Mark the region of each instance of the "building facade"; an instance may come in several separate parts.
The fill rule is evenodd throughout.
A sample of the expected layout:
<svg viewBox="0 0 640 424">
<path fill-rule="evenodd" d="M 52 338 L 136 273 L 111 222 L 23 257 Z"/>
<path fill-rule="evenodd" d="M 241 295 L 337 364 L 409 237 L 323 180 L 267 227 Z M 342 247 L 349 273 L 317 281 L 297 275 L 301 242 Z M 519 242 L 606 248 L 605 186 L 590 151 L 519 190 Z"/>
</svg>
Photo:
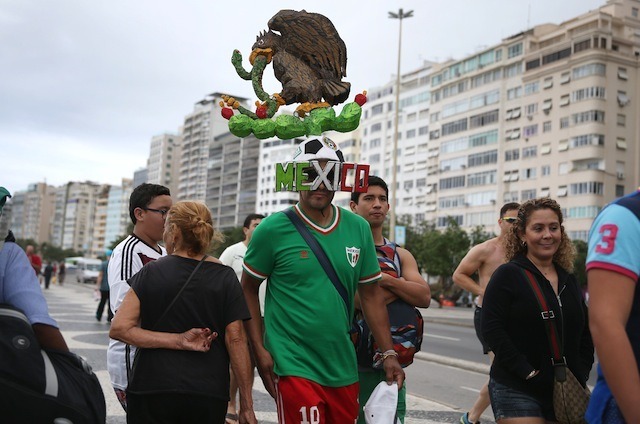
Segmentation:
<svg viewBox="0 0 640 424">
<path fill-rule="evenodd" d="M 149 156 L 147 166 L 147 182 L 149 183 L 162 185 L 169 188 L 173 196 L 177 195 L 178 185 L 178 179 L 180 163 L 181 135 L 165 133 L 160 135 L 155 136 L 151 139 Z"/>
<path fill-rule="evenodd" d="M 106 209 L 105 232 L 103 250 L 112 245 L 115 240 L 128 234 L 127 229 L 129 225 L 132 221 L 129 215 L 129 201 L 133 188 L 133 181 L 124 177 L 120 186 L 111 186 L 108 195 L 108 199 Z"/>
<path fill-rule="evenodd" d="M 559 201 L 566 217 L 565 227 L 572 239 L 586 239 L 592 220 L 605 204 L 635 188 L 639 179 L 637 91 L 640 48 L 639 2 L 632 0 L 611 0 L 602 7 L 558 25 L 550 24 L 540 25 L 506 39 L 500 44 L 463 59 L 435 66 L 432 73 L 427 183 L 429 189 L 426 218 L 443 228 L 450 216 L 466 229 L 481 224 L 495 231 L 498 210 L 503 203 L 548 196 Z"/>
<path fill-rule="evenodd" d="M 42 183 L 33 183 L 28 186 L 27 190 L 15 192 L 11 200 L 12 208 L 11 220 L 9 227 L 13 232 L 16 239 L 31 239 L 39 244 L 45 242 L 49 243 L 51 239 L 52 216 L 54 208 L 56 191 L 55 187 Z"/>
</svg>

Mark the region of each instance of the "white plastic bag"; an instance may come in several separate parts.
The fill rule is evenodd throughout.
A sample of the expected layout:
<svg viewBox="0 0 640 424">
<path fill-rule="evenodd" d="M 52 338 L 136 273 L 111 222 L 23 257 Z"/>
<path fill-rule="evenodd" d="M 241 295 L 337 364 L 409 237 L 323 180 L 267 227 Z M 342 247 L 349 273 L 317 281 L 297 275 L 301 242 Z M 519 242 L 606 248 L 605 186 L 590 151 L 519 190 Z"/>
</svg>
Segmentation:
<svg viewBox="0 0 640 424">
<path fill-rule="evenodd" d="M 365 422 L 368 424 L 400 424 L 400 420 L 396 417 L 398 397 L 398 386 L 396 382 L 389 386 L 385 380 L 376 386 L 367 402 L 363 408 L 364 412 Z"/>
</svg>

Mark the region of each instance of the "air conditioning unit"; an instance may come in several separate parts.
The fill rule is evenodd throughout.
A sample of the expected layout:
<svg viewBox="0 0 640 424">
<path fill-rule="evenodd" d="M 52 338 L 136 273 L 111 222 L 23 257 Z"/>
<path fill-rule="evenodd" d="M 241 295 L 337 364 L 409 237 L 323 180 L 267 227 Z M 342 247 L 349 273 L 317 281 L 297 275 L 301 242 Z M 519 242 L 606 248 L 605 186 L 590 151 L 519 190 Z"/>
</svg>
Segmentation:
<svg viewBox="0 0 640 424">
<path fill-rule="evenodd" d="M 618 172 L 617 171 L 616 176 L 618 180 L 623 180 L 624 178 L 624 173 L 622 172 Z"/>
</svg>

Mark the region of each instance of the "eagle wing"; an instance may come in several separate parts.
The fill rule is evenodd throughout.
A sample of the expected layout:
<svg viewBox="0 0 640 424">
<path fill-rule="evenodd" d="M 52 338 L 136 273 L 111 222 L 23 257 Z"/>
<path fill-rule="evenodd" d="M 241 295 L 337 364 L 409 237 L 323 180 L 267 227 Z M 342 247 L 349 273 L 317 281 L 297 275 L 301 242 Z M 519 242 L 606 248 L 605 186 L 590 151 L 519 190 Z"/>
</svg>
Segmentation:
<svg viewBox="0 0 640 424">
<path fill-rule="evenodd" d="M 280 48 L 300 58 L 311 67 L 320 73 L 324 78 L 331 77 L 340 80 L 346 76 L 346 45 L 340 37 L 331 21 L 323 15 L 304 11 L 282 10 L 270 19 L 268 25 L 271 30 L 280 32 L 282 44 Z"/>
</svg>

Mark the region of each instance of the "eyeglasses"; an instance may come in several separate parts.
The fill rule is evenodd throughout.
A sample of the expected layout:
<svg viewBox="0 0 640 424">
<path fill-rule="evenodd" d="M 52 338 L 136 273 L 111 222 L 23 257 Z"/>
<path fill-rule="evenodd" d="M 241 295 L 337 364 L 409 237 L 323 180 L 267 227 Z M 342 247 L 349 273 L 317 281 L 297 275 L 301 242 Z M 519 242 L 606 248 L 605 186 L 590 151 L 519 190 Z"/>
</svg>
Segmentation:
<svg viewBox="0 0 640 424">
<path fill-rule="evenodd" d="M 162 218 L 165 218 L 169 210 L 163 209 L 158 209 L 148 208 L 144 207 L 146 208 L 141 208 L 147 211 L 150 211 L 155 212 L 161 214 Z"/>
<path fill-rule="evenodd" d="M 502 220 L 508 223 L 512 224 L 516 222 L 517 220 L 517 218 L 515 217 L 503 217 Z"/>
<path fill-rule="evenodd" d="M 318 173 L 315 168 L 305 168 L 304 172 L 308 175 L 306 182 L 311 183 L 315 181 L 318 176 Z M 333 169 L 327 174 L 326 175 L 326 179 L 331 182 L 334 181 L 335 173 Z"/>
</svg>

